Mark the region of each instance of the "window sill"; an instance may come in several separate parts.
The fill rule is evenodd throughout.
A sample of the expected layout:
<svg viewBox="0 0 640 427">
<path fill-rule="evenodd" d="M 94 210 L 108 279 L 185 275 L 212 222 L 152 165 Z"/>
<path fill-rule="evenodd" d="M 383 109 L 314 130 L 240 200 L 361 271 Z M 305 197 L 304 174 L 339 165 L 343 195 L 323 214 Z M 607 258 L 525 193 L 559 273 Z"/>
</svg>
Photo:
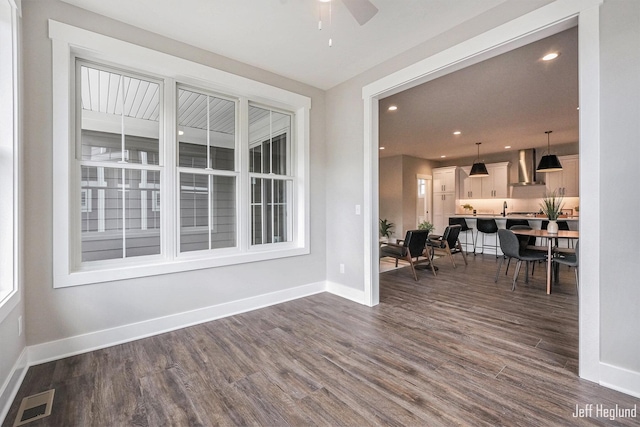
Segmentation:
<svg viewBox="0 0 640 427">
<path fill-rule="evenodd" d="M 196 252 L 183 254 L 171 261 L 160 259 L 156 256 L 150 257 L 148 262 L 137 262 L 124 266 L 121 261 L 118 265 L 108 266 L 102 264 L 69 273 L 63 272 L 56 272 L 54 279 L 54 288 L 60 288 L 155 276 L 159 275 L 176 273 L 193 270 L 222 267 L 254 262 L 278 259 L 309 254 L 310 250 L 305 247 L 297 247 L 290 244 L 272 244 L 263 248 L 255 249 L 245 253 L 238 253 L 236 248 L 223 254 L 218 254 L 214 257 L 204 255 Z"/>
<path fill-rule="evenodd" d="M 14 290 L 5 297 L 0 303 L 0 323 L 2 323 L 5 319 L 17 306 L 20 300 L 20 296 L 18 291 Z"/>
</svg>

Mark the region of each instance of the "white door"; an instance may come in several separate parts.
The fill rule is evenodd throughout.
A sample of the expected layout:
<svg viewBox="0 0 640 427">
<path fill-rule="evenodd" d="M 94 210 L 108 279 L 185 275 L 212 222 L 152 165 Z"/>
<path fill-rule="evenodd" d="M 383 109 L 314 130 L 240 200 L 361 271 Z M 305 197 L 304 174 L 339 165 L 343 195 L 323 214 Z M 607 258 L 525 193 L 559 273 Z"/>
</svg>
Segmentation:
<svg viewBox="0 0 640 427">
<path fill-rule="evenodd" d="M 416 228 L 421 222 L 428 221 L 432 222 L 432 215 L 430 210 L 431 204 L 431 193 L 432 177 L 427 175 L 417 175 L 417 186 L 416 221 L 417 219 Z"/>
</svg>

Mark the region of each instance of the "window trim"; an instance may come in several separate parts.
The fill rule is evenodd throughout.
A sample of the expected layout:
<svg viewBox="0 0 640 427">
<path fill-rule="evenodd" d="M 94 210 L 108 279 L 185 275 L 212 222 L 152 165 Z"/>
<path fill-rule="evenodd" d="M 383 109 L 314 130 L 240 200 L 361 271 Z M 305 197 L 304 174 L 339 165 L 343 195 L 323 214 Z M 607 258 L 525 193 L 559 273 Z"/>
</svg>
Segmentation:
<svg viewBox="0 0 640 427">
<path fill-rule="evenodd" d="M 10 0 L 1 0 L 2 18 L 8 25 L 3 28 L 2 41 L 3 58 L 0 62 L 0 93 L 7 104 L 0 105 L 0 147 L 4 155 L 0 161 L 3 165 L 0 169 L 0 181 L 3 185 L 0 189 L 0 234 L 6 238 L 0 239 L 0 323 L 18 306 L 21 299 L 19 272 L 21 246 L 19 237 L 20 223 L 19 207 L 20 201 L 19 142 L 21 138 L 20 121 L 21 123 L 19 89 L 20 85 L 19 60 L 19 18 L 21 14 L 20 3 Z"/>
<path fill-rule="evenodd" d="M 53 92 L 53 161 L 54 177 L 53 220 L 57 225 L 54 229 L 54 288 L 141 277 L 309 254 L 310 207 L 309 180 L 309 122 L 311 101 L 308 97 L 177 57 L 55 21 L 49 19 L 49 36 L 52 40 L 53 57 L 52 70 Z M 191 86 L 240 98 L 238 123 L 248 123 L 248 102 L 260 103 L 294 113 L 293 129 L 296 143 L 291 165 L 296 172 L 296 185 L 293 190 L 294 236 L 291 242 L 250 247 L 247 233 L 249 213 L 248 203 L 239 203 L 238 219 L 241 223 L 238 239 L 239 247 L 222 250 L 178 253 L 177 236 L 179 229 L 177 187 L 169 184 L 177 182 L 176 153 L 164 147 L 165 176 L 161 180 L 163 193 L 163 229 L 167 231 L 163 248 L 168 248 L 158 260 L 119 260 L 113 265 L 106 263 L 95 268 L 83 265 L 74 271 L 70 251 L 73 247 L 71 221 L 77 213 L 71 212 L 72 180 L 69 172 L 75 155 L 70 142 L 75 128 L 75 82 L 73 78 L 76 57 L 152 76 L 163 76 L 165 106 L 173 105 L 174 110 L 164 109 L 165 118 L 175 116 L 176 92 L 177 82 L 184 86 Z M 238 187 L 248 194 L 248 156 L 241 152 Z M 177 133 L 175 120 L 165 120 L 162 131 L 166 145 L 169 137 L 174 138 Z M 238 131 L 241 145 L 248 139 L 247 130 L 240 127 Z"/>
</svg>

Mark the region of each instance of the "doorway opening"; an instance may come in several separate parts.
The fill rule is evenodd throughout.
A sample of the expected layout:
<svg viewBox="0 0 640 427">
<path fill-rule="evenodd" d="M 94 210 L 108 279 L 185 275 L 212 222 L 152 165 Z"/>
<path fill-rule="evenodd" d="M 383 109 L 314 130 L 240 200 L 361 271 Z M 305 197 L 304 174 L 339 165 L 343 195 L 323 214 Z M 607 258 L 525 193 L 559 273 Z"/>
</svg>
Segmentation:
<svg viewBox="0 0 640 427">
<path fill-rule="evenodd" d="M 600 149 L 599 128 L 599 9 L 580 4 L 559 10 L 551 5 L 519 18 L 517 23 L 512 22 L 448 49 L 385 77 L 364 87 L 363 92 L 364 105 L 365 191 L 364 243 L 371 251 L 365 256 L 364 281 L 364 303 L 371 306 L 378 304 L 380 299 L 379 280 L 379 252 L 377 242 L 378 234 L 377 219 L 379 214 L 378 175 L 379 100 L 450 73 L 573 27 L 580 22 L 579 35 L 580 150 L 581 164 L 597 163 Z M 600 216 L 598 209 L 600 194 L 597 188 L 581 197 L 582 208 L 593 207 L 593 211 L 586 215 L 581 212 L 580 228 L 592 231 L 582 239 L 587 247 L 587 240 L 593 245 L 589 254 L 581 250 L 581 260 L 586 269 L 581 270 L 580 314 L 579 321 L 579 375 L 584 378 L 599 381 L 600 352 L 599 319 L 599 252 L 598 248 Z M 580 181 L 587 181 L 581 173 Z"/>
</svg>

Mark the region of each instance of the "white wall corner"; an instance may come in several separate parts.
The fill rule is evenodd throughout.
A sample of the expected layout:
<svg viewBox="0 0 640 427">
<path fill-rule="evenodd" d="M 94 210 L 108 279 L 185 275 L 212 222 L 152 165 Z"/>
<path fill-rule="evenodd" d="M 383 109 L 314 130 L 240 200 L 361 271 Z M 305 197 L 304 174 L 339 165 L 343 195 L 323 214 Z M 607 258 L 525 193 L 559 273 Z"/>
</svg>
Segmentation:
<svg viewBox="0 0 640 427">
<path fill-rule="evenodd" d="M 326 281 L 326 291 L 330 293 L 360 304 L 365 305 L 369 305 L 365 297 L 365 291 L 353 288 L 345 285 L 330 281 Z"/>
<path fill-rule="evenodd" d="M 28 362 L 30 366 L 128 342 L 215 320 L 320 293 L 325 292 L 325 282 L 316 282 L 270 293 L 181 313 L 94 332 L 35 345 L 28 347 Z"/>
<path fill-rule="evenodd" d="M 26 374 L 28 366 L 27 363 L 28 359 L 27 354 L 28 356 L 27 348 L 25 348 L 14 365 L 7 379 L 0 389 L 0 423 L 4 423 L 6 417 L 16 396 Z"/>
<path fill-rule="evenodd" d="M 633 371 L 616 366 L 601 362 L 600 365 L 600 385 L 610 388 L 635 397 L 640 398 L 640 372 Z"/>
</svg>

